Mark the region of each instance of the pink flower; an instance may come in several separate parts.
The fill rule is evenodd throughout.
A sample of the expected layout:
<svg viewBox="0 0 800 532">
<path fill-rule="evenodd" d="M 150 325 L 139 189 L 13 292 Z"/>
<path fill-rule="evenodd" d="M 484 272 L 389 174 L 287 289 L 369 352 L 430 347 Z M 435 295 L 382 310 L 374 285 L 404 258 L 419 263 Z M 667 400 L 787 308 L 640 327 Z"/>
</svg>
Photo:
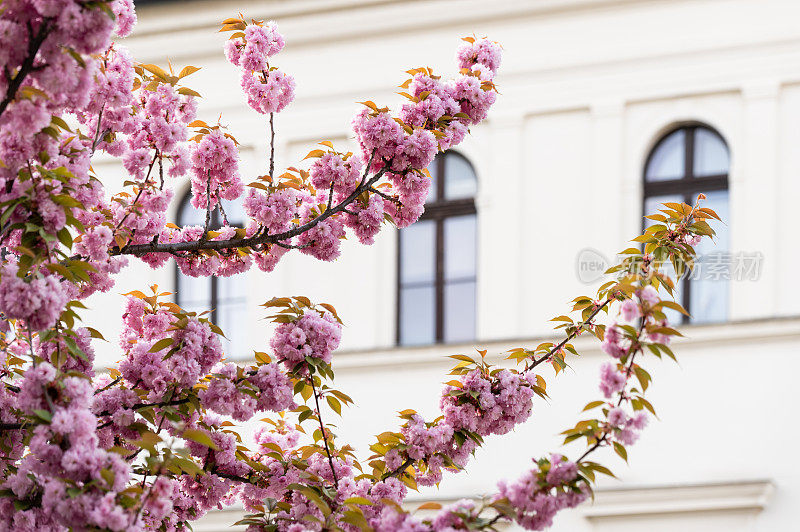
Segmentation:
<svg viewBox="0 0 800 532">
<path fill-rule="evenodd" d="M 642 289 L 637 291 L 636 293 L 639 298 L 642 302 L 647 303 L 651 307 L 657 304 L 661 299 L 658 294 L 657 290 L 651 285 L 648 285 Z"/>
<path fill-rule="evenodd" d="M 625 321 L 629 322 L 638 318 L 642 315 L 638 305 L 633 299 L 627 299 L 621 304 L 620 311 Z"/>
<path fill-rule="evenodd" d="M 619 392 L 624 388 L 626 381 L 625 375 L 618 371 L 616 365 L 609 363 L 604 363 L 601 367 L 601 376 L 600 389 L 606 398 L 610 398 L 614 394 Z"/>
</svg>

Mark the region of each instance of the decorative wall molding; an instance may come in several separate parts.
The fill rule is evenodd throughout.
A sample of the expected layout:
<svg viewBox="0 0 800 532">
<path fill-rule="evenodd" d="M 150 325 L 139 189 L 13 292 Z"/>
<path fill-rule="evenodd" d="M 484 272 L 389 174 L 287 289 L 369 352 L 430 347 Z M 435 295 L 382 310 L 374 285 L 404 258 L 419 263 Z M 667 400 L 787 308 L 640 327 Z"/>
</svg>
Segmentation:
<svg viewBox="0 0 800 532">
<path fill-rule="evenodd" d="M 640 516 L 702 512 L 724 512 L 740 510 L 744 511 L 759 512 L 765 508 L 774 489 L 773 483 L 769 479 L 723 483 L 643 487 L 629 487 L 614 489 L 596 489 L 594 504 L 582 506 L 582 515 L 591 521 L 630 516 Z"/>
</svg>

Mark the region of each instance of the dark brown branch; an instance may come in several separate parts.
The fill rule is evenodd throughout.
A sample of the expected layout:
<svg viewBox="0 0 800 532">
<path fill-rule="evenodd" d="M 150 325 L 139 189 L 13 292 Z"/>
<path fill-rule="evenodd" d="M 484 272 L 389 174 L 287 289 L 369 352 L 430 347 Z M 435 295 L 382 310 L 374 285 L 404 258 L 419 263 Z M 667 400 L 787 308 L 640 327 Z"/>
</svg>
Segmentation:
<svg viewBox="0 0 800 532">
<path fill-rule="evenodd" d="M 317 413 L 317 419 L 318 419 L 326 453 L 334 481 L 335 486 L 338 488 L 338 478 L 334 466 L 328 442 L 326 431 L 322 419 L 319 401 L 319 397 L 314 383 L 314 379 L 313 375 L 310 375 L 309 379 L 316 405 Z"/>
<path fill-rule="evenodd" d="M 381 478 L 381 482 L 388 478 L 393 477 L 405 471 L 408 467 L 414 463 L 414 460 L 408 457 L 399 467 L 392 471 L 385 473 Z"/>
<path fill-rule="evenodd" d="M 379 180 L 387 170 L 385 166 L 367 181 L 358 186 L 349 196 L 330 209 L 326 210 L 318 216 L 302 225 L 298 225 L 289 230 L 276 234 L 264 234 L 241 238 L 234 238 L 226 240 L 200 240 L 188 242 L 168 243 L 154 243 L 131 245 L 126 246 L 121 249 L 114 247 L 111 251 L 111 255 L 127 255 L 140 256 L 150 253 L 168 252 L 217 251 L 235 248 L 250 248 L 265 244 L 270 244 L 280 242 L 306 232 L 328 218 L 341 212 L 361 194 Z"/>
<path fill-rule="evenodd" d="M 0 103 L 0 116 L 5 111 L 8 106 L 15 98 L 17 93 L 28 74 L 34 70 L 34 62 L 39 50 L 52 29 L 52 19 L 46 18 L 41 24 L 35 34 L 32 26 L 28 25 L 28 35 L 29 35 L 27 55 L 16 74 L 13 78 L 8 79 L 8 87 L 5 98 Z M 5 75 L 8 76 L 8 71 Z"/>
<path fill-rule="evenodd" d="M 558 344 L 549 350 L 547 354 L 543 356 L 539 359 L 534 361 L 529 367 L 526 364 L 526 370 L 529 370 L 550 359 L 554 354 L 560 350 L 570 341 L 579 335 L 584 330 L 584 326 L 591 323 L 595 316 L 612 301 L 615 299 L 613 297 L 609 297 L 582 322 L 580 327 L 577 328 Z"/>
</svg>

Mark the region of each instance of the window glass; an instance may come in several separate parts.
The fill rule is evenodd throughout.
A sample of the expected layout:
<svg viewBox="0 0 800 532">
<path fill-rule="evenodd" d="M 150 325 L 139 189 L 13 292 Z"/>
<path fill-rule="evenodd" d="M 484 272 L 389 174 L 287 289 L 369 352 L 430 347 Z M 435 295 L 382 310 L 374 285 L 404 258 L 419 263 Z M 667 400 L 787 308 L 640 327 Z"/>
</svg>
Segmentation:
<svg viewBox="0 0 800 532">
<path fill-rule="evenodd" d="M 405 345 L 412 345 L 429 344 L 435 342 L 435 286 L 429 286 L 400 288 L 400 306 L 401 310 L 400 323 L 400 344 Z"/>
<path fill-rule="evenodd" d="M 475 335 L 476 295 L 476 285 L 475 280 L 468 281 L 450 282 L 446 283 L 444 293 L 445 302 L 444 338 L 444 342 L 462 342 L 474 339 Z"/>
<path fill-rule="evenodd" d="M 476 269 L 476 215 L 471 215 L 450 217 L 444 220 L 445 268 L 445 280 L 456 280 L 470 278 L 474 278 Z"/>
<path fill-rule="evenodd" d="M 434 282 L 436 273 L 435 242 L 435 225 L 433 221 L 422 220 L 400 231 L 401 275 L 401 283 L 405 284 L 425 282 Z"/>
<path fill-rule="evenodd" d="M 445 176 L 445 199 L 452 200 L 474 197 L 477 191 L 477 182 L 476 177 L 471 165 L 464 157 L 454 154 L 447 154 L 445 161 L 444 178 Z"/>
<path fill-rule="evenodd" d="M 685 132 L 682 128 L 670 134 L 664 139 L 658 143 L 649 160 L 646 172 L 646 181 L 657 181 L 675 179 L 683 177 L 685 166 Z"/>
<path fill-rule="evenodd" d="M 728 150 L 723 140 L 710 130 L 703 128 L 699 128 L 695 130 L 694 147 L 694 177 L 728 174 L 729 158 Z"/>
</svg>

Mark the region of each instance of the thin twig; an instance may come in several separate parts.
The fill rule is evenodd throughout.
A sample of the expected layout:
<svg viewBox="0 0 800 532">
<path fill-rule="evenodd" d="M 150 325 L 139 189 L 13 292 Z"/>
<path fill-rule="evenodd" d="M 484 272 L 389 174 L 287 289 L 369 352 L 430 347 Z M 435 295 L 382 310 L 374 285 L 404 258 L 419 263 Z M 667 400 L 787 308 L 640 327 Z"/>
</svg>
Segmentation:
<svg viewBox="0 0 800 532">
<path fill-rule="evenodd" d="M 274 173 L 275 157 L 275 140 L 274 117 L 274 113 L 270 113 L 269 123 L 270 125 L 270 155 L 269 174 L 272 179 Z"/>
<path fill-rule="evenodd" d="M 317 417 L 318 419 L 326 453 L 334 480 L 334 484 L 338 489 L 338 478 L 334 466 L 326 434 L 326 430 L 323 423 L 318 396 L 314 382 L 313 374 L 309 378 L 317 409 Z"/>
</svg>

